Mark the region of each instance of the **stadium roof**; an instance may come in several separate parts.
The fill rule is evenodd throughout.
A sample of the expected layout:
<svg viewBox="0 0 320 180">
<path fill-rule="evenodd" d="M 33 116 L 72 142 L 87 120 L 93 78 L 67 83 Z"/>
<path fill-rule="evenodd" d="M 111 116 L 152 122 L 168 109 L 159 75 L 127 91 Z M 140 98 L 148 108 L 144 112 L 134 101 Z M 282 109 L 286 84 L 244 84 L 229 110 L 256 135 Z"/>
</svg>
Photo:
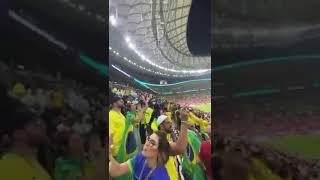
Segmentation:
<svg viewBox="0 0 320 180">
<path fill-rule="evenodd" d="M 124 60 L 129 62 L 138 69 L 142 71 L 148 71 L 152 73 L 158 72 L 161 75 L 174 76 L 178 77 L 179 75 L 188 76 L 197 76 L 211 73 L 211 56 L 198 56 L 192 55 L 188 47 L 187 38 L 187 33 L 188 19 L 192 1 L 190 0 L 173 0 L 157 1 L 153 0 L 149 1 L 141 0 L 132 1 L 128 0 L 115 0 L 109 2 L 109 20 L 111 25 L 109 33 L 109 49 L 116 54 L 124 56 Z"/>
</svg>

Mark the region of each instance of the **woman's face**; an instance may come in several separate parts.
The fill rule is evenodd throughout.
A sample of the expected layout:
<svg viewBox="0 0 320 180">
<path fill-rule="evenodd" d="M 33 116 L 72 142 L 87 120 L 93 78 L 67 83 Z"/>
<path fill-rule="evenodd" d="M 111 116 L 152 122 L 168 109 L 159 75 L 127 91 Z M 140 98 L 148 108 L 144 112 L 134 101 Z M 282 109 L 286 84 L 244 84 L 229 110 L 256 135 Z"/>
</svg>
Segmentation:
<svg viewBox="0 0 320 180">
<path fill-rule="evenodd" d="M 144 146 L 142 151 L 142 155 L 147 158 L 152 157 L 157 157 L 158 154 L 159 138 L 156 134 L 153 134 L 149 137 L 147 137 L 147 140 Z"/>
</svg>

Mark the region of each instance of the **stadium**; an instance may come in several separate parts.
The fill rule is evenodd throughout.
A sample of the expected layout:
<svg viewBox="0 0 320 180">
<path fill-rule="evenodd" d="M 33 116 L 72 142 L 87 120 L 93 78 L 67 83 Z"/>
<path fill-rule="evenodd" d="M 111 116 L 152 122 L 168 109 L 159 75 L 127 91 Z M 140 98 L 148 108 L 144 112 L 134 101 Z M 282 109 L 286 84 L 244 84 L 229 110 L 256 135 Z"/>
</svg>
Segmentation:
<svg viewBox="0 0 320 180">
<path fill-rule="evenodd" d="M 210 24 L 210 1 L 175 0 L 157 1 L 143 1 L 116 0 L 118 1 L 109 1 L 109 90 L 110 103 L 109 120 L 109 133 L 113 142 L 110 159 L 109 170 L 112 179 L 181 179 L 192 180 L 211 179 L 211 160 L 207 158 L 211 153 L 210 127 L 211 121 L 211 77 Z M 146 167 L 151 170 L 145 170 L 144 160 L 148 162 L 153 158 L 161 162 L 159 158 L 147 156 L 155 150 L 150 149 L 150 144 L 163 132 L 168 135 L 166 139 L 169 143 L 169 154 L 163 152 L 168 159 L 164 166 L 159 164 L 154 170 L 149 162 Z M 119 127 L 119 119 L 122 115 L 125 122 L 125 128 Z M 135 144 L 138 148 L 129 152 L 129 144 Z M 126 129 L 128 121 L 139 122 Z M 126 142 L 127 147 L 122 151 L 122 144 Z M 188 118 L 183 118 L 183 114 L 187 114 Z M 181 142 L 188 140 L 187 145 Z M 199 27 L 202 21 L 203 26 Z"/>
<path fill-rule="evenodd" d="M 237 167 L 239 172 L 247 171 L 252 178 L 254 167 L 263 171 L 256 179 L 319 179 L 320 150 L 318 145 L 320 140 L 319 129 L 319 74 L 318 68 L 320 64 L 318 47 L 319 43 L 318 32 L 319 18 L 318 11 L 314 10 L 320 6 L 319 2 L 309 1 L 300 8 L 301 4 L 297 1 L 233 1 L 228 4 L 221 1 L 214 1 L 212 35 L 215 39 L 213 47 L 215 62 L 212 72 L 215 78 L 213 82 L 214 98 L 215 129 L 219 140 L 218 145 L 214 148 L 223 151 L 227 149 L 235 149 L 230 152 L 226 152 L 230 158 L 220 159 L 221 154 L 214 157 L 217 162 L 224 161 L 224 167 Z M 227 168 L 223 170 L 221 163 L 219 171 L 225 172 Z"/>
</svg>

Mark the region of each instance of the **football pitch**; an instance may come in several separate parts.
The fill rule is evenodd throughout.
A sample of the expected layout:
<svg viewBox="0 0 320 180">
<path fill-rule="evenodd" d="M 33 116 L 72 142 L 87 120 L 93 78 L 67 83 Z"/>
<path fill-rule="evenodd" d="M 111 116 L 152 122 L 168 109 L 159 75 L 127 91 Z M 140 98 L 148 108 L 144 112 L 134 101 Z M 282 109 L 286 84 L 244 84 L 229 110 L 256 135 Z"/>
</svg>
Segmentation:
<svg viewBox="0 0 320 180">
<path fill-rule="evenodd" d="M 307 159 L 320 159 L 320 135 L 290 135 L 285 137 L 273 138 L 271 139 L 266 141 L 265 143 L 283 152 L 286 152 L 291 155 L 302 158 Z"/>
<path fill-rule="evenodd" d="M 207 103 L 209 104 L 204 104 L 196 106 L 193 107 L 195 108 L 205 112 L 211 112 L 211 103 Z"/>
</svg>

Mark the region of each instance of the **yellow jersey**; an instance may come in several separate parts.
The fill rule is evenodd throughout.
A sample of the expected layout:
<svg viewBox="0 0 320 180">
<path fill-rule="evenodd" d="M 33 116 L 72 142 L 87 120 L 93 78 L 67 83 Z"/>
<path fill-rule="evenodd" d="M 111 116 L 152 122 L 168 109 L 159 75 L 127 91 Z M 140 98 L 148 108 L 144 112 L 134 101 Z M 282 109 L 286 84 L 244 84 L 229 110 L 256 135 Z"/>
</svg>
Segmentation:
<svg viewBox="0 0 320 180">
<path fill-rule="evenodd" d="M 40 164 L 35 158 L 29 158 L 23 157 L 19 155 L 11 153 L 8 153 L 3 156 L 0 161 L 0 179 L 3 180 L 52 180 L 51 176 L 48 173 Z"/>
<path fill-rule="evenodd" d="M 149 107 L 146 109 L 145 116 L 145 118 L 142 122 L 142 124 L 149 124 L 153 111 L 153 109 Z"/>
<path fill-rule="evenodd" d="M 179 178 L 177 169 L 175 163 L 174 156 L 169 156 L 168 162 L 167 162 L 165 166 L 167 170 L 168 174 L 170 178 L 170 180 L 178 180 Z M 170 134 L 167 134 L 167 139 L 169 143 L 172 143 L 173 142 L 171 138 Z"/>
<path fill-rule="evenodd" d="M 109 112 L 109 133 L 113 135 L 113 155 L 115 156 L 117 155 L 121 144 L 121 140 L 124 132 L 125 126 L 125 118 L 121 112 L 117 112 L 117 111 L 112 110 L 110 111 Z"/>
</svg>

